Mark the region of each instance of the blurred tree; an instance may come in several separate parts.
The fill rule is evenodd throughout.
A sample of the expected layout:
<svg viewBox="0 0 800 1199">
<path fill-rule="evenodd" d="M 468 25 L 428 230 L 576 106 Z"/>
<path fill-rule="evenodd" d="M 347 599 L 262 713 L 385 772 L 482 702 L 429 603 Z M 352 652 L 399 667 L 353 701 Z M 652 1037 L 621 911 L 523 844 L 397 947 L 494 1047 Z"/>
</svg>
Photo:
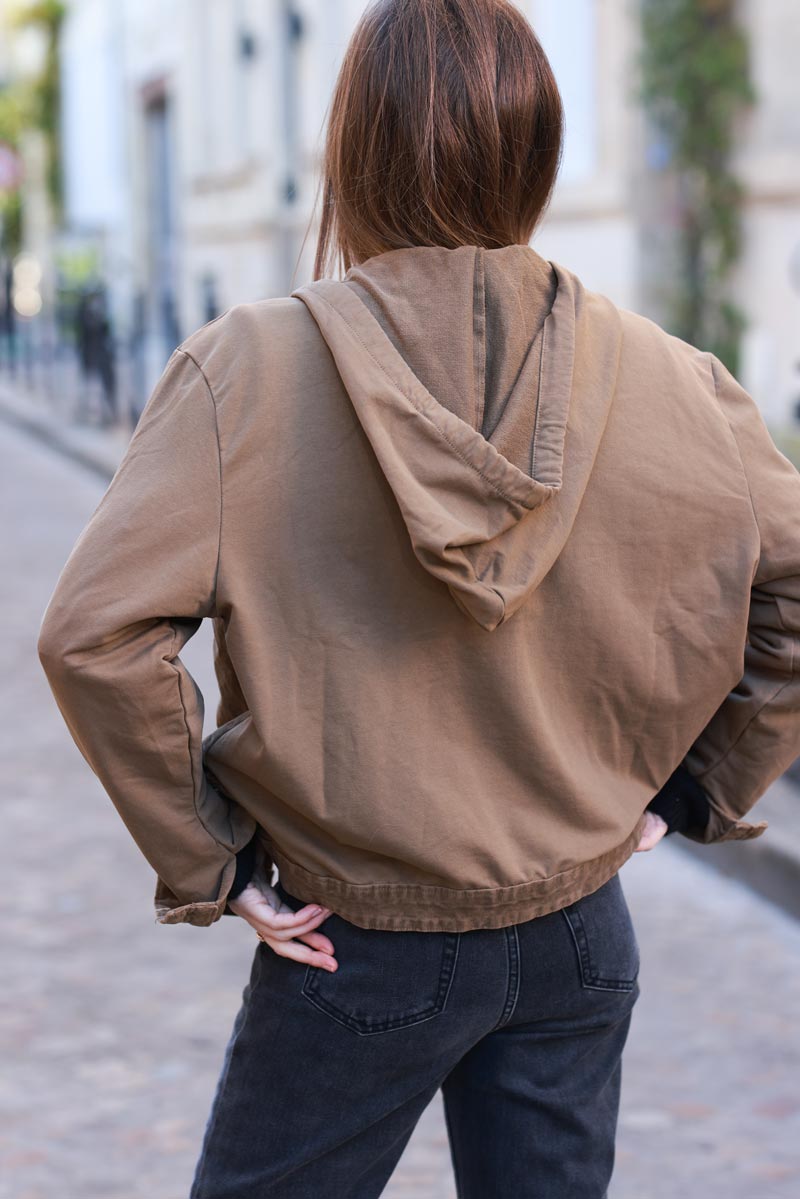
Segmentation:
<svg viewBox="0 0 800 1199">
<path fill-rule="evenodd" d="M 63 212 L 63 188 L 60 146 L 60 66 L 59 43 L 61 27 L 66 13 L 66 4 L 59 0 L 29 0 L 16 10 L 15 23 L 19 28 L 37 28 L 43 33 L 45 47 L 44 60 L 39 74 L 28 83 L 28 108 L 32 123 L 45 134 L 47 141 L 47 174 L 49 194 L 56 223 L 60 222 Z"/>
<path fill-rule="evenodd" d="M 20 135 L 26 124 L 27 115 L 24 93 L 18 85 L 13 84 L 0 87 L 0 142 L 4 143 L 14 151 L 18 151 Z M 21 193 L 18 186 L 0 189 L 0 250 L 13 257 L 19 250 L 21 243 Z"/>
<path fill-rule="evenodd" d="M 740 337 L 746 323 L 744 314 L 729 297 L 730 272 L 741 252 L 741 210 L 743 190 L 729 165 L 738 116 L 757 99 L 750 79 L 747 38 L 735 20 L 735 0 L 642 0 L 642 46 L 640 58 L 640 97 L 654 126 L 669 148 L 669 170 L 676 173 L 680 211 L 675 286 L 669 322 L 672 333 L 716 354 L 735 374 L 738 366 Z"/>
</svg>

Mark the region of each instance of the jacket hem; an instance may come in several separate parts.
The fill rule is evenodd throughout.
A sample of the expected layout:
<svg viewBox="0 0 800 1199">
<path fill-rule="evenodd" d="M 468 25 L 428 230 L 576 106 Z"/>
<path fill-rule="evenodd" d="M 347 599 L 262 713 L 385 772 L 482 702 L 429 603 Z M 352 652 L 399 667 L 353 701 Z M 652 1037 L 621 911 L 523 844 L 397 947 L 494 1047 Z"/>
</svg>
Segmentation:
<svg viewBox="0 0 800 1199">
<path fill-rule="evenodd" d="M 644 811 L 630 834 L 616 848 L 550 877 L 507 886 L 465 889 L 427 884 L 403 883 L 379 883 L 357 884 L 311 872 L 290 858 L 272 841 L 268 841 L 268 851 L 278 868 L 280 881 L 287 891 L 307 903 L 314 902 L 330 908 L 335 914 L 359 927 L 398 931 L 459 932 L 483 928 L 497 928 L 519 923 L 560 909 L 596 890 L 614 874 L 636 849 L 644 829 L 645 817 Z"/>
</svg>

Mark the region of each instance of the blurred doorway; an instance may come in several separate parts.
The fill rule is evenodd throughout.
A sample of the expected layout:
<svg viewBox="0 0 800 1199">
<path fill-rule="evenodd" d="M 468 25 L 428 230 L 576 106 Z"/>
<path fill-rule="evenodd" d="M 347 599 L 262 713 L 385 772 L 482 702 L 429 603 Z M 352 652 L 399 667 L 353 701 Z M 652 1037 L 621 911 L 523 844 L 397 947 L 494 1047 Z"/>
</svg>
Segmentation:
<svg viewBox="0 0 800 1199">
<path fill-rule="evenodd" d="M 147 395 L 162 371 L 167 359 L 180 340 L 177 300 L 178 260 L 178 231 L 176 215 L 175 176 L 176 157 L 173 104 L 164 83 L 155 83 L 143 91 L 143 146 L 144 196 L 146 208 L 145 235 L 145 272 L 143 301 L 139 307 L 139 318 L 142 327 L 137 331 L 140 344 L 140 395 Z"/>
</svg>

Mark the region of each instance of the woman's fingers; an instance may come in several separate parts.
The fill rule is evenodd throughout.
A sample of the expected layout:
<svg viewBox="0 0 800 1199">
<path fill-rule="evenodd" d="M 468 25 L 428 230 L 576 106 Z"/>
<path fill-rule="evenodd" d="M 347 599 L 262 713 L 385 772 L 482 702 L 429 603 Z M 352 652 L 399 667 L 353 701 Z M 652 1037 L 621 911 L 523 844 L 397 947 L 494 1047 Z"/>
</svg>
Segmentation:
<svg viewBox="0 0 800 1199">
<path fill-rule="evenodd" d="M 298 938 L 314 948 L 330 955 L 333 956 L 335 951 L 332 943 L 329 938 L 322 933 L 318 932 L 311 932 Z"/>
<path fill-rule="evenodd" d="M 332 970 L 337 968 L 333 945 L 325 935 L 314 930 L 332 914 L 330 909 L 317 904 L 309 903 L 294 911 L 282 901 L 275 889 L 263 879 L 258 879 L 245 888 L 237 898 L 231 902 L 231 908 L 249 923 L 271 949 L 279 955 Z"/>
<path fill-rule="evenodd" d="M 271 891 L 280 909 L 276 911 L 267 903 L 267 910 L 253 926 L 262 935 L 267 945 L 280 957 L 289 958 L 331 971 L 338 969 L 338 963 L 333 954 L 333 943 L 328 937 L 314 929 L 331 915 L 331 908 L 319 908 L 319 904 L 308 904 L 294 911 L 278 896 L 277 891 Z M 312 912 L 307 921 L 302 919 L 304 912 Z"/>
<path fill-rule="evenodd" d="M 331 913 L 330 909 L 317 904 L 310 903 L 294 911 L 282 901 L 277 893 L 271 886 L 261 882 L 253 885 L 248 884 L 236 899 L 230 901 L 230 907 L 236 914 L 241 916 L 260 932 L 268 933 L 274 939 L 288 939 L 309 931 L 325 920 Z"/>
<path fill-rule="evenodd" d="M 325 970 L 338 970 L 338 964 L 333 954 L 333 946 L 323 933 L 303 933 L 290 940 L 279 939 L 268 933 L 264 933 L 264 941 L 279 957 L 292 959 L 296 962 L 305 962 L 313 966 L 320 966 Z M 302 945 L 303 940 L 306 944 Z"/>
<path fill-rule="evenodd" d="M 640 840 L 634 852 L 646 851 L 652 849 L 668 831 L 668 826 L 665 820 L 655 812 L 647 811 L 645 815 L 645 822 Z"/>
<path fill-rule="evenodd" d="M 264 941 L 277 955 L 324 968 L 332 972 L 338 968 L 335 958 L 329 953 L 314 949 L 301 943 L 297 940 L 281 940 L 265 934 Z"/>
<path fill-rule="evenodd" d="M 330 913 L 330 909 L 321 909 L 311 904 L 295 913 L 290 910 L 286 912 L 275 912 L 267 904 L 252 913 L 250 919 L 256 929 L 276 940 L 290 940 L 311 931 L 326 920 Z"/>
</svg>

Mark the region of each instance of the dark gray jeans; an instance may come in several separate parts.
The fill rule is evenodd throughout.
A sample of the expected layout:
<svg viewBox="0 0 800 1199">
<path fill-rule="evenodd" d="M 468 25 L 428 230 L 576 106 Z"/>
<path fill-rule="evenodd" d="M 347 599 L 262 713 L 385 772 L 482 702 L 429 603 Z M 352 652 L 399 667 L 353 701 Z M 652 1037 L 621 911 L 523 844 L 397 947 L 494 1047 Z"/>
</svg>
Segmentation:
<svg viewBox="0 0 800 1199">
<path fill-rule="evenodd" d="M 371 1199 L 381 1195 L 423 1110 L 441 1087 L 459 1199 L 605 1199 L 613 1168 L 621 1079 L 621 1057 L 638 993 L 639 948 L 618 873 L 597 890 L 559 911 L 505 928 L 437 933 L 362 929 L 333 914 L 320 927 L 331 937 L 339 967 L 335 974 L 279 956 L 259 941 L 225 1054 L 189 1199 Z M 305 902 L 278 887 L 286 902 L 296 909 Z"/>
</svg>

